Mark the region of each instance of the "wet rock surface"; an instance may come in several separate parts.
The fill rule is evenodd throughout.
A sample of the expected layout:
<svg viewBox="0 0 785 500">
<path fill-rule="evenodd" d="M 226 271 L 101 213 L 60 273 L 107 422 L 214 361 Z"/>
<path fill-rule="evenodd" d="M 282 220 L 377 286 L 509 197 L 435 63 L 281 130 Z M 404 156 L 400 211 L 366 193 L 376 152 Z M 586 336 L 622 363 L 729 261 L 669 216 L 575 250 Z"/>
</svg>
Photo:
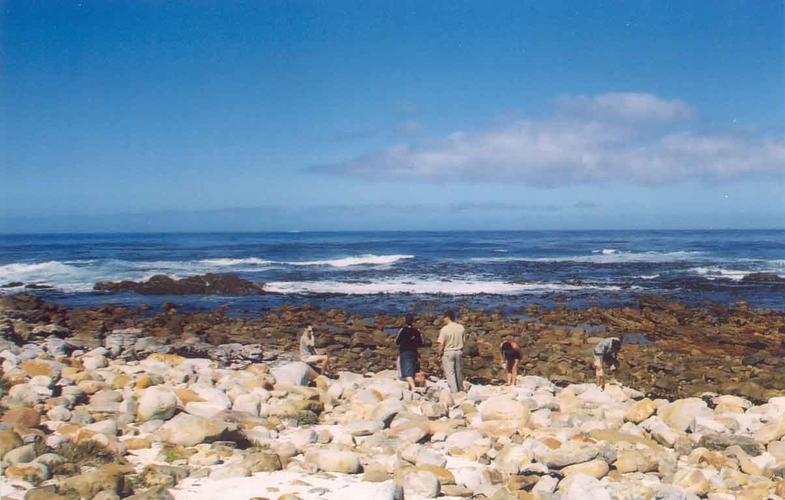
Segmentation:
<svg viewBox="0 0 785 500">
<path fill-rule="evenodd" d="M 496 353 L 502 338 L 514 337 L 522 349 L 521 373 L 544 376 L 560 385 L 593 381 L 592 348 L 605 336 L 625 336 L 618 380 L 653 397 L 683 398 L 709 391 L 736 395 L 761 403 L 785 387 L 785 311 L 755 310 L 740 302 L 732 307 L 708 305 L 704 308 L 692 308 L 657 297 L 645 297 L 636 308 L 545 309 L 535 305 L 508 316 L 494 311 L 460 310 L 460 320 L 467 328 L 464 370 L 471 381 L 497 384 L 505 378 Z M 63 355 L 104 346 L 113 358 L 138 359 L 153 353 L 176 354 L 191 358 L 209 358 L 236 368 L 281 354 L 285 358 L 296 358 L 302 325 L 310 321 L 315 326 L 317 346 L 333 357 L 338 367 L 360 373 L 394 368 L 397 351 L 393 337 L 403 318 L 382 314 L 367 318 L 344 310 L 285 306 L 255 317 L 231 317 L 223 307 L 206 313 L 180 313 L 174 304 L 166 304 L 163 311 L 107 305 L 88 309 L 71 309 L 44 302 L 33 295 L 0 296 L 0 332 L 11 343 L 48 341 L 41 349 Z M 437 312 L 416 314 L 416 326 L 422 331 L 426 347 L 420 350 L 422 370 L 429 374 L 440 374 L 434 346 L 440 324 Z"/>
</svg>

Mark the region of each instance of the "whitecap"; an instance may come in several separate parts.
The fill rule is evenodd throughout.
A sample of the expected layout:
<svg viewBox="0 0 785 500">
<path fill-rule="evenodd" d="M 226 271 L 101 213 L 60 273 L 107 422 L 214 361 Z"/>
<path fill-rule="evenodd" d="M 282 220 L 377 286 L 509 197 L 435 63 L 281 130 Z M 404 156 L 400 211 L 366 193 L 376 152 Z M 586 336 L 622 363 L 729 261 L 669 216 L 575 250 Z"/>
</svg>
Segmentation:
<svg viewBox="0 0 785 500">
<path fill-rule="evenodd" d="M 688 251 L 662 252 L 620 252 L 616 251 L 605 253 L 598 251 L 590 255 L 582 255 L 559 257 L 485 257 L 469 259 L 474 262 L 523 262 L 556 263 L 566 262 L 607 264 L 639 262 L 650 263 L 656 263 L 701 260 L 705 258 L 704 252 Z"/>
<path fill-rule="evenodd" d="M 266 290 L 287 294 L 298 294 L 309 293 L 324 294 L 335 293 L 351 295 L 399 294 L 450 295 L 470 295 L 483 294 L 506 295 L 533 293 L 580 291 L 585 290 L 619 291 L 623 289 L 619 286 L 579 285 L 551 283 L 516 283 L 486 280 L 449 280 L 400 278 L 374 281 L 353 282 L 325 281 L 304 281 L 270 282 L 266 284 Z"/>
<path fill-rule="evenodd" d="M 387 265 L 392 264 L 401 260 L 414 259 L 414 255 L 376 255 L 370 254 L 353 257 L 349 257 L 327 260 L 308 261 L 296 262 L 280 262 L 280 264 L 285 264 L 295 266 L 326 266 L 342 268 L 347 267 L 365 265 Z"/>
</svg>

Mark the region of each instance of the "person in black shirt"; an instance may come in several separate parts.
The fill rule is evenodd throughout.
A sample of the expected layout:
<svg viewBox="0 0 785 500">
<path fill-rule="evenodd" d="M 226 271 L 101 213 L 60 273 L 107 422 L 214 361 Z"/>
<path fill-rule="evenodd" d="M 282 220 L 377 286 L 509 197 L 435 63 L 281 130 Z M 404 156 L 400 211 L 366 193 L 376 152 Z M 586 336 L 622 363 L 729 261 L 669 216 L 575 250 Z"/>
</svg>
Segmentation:
<svg viewBox="0 0 785 500">
<path fill-rule="evenodd" d="M 410 314 L 405 317 L 406 325 L 399 331 L 395 341 L 399 348 L 399 361 L 401 378 L 407 381 L 411 391 L 415 391 L 415 384 L 414 379 L 416 366 L 419 364 L 418 354 L 417 350 L 424 345 L 423 342 L 421 332 L 413 326 L 414 320 L 414 316 Z"/>
</svg>

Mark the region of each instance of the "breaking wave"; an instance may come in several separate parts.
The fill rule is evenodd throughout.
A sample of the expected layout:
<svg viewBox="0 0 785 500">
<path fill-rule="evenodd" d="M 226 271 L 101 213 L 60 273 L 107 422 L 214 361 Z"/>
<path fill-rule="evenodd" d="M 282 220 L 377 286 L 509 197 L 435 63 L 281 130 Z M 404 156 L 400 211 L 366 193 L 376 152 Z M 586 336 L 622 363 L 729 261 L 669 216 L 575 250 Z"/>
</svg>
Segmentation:
<svg viewBox="0 0 785 500">
<path fill-rule="evenodd" d="M 359 295 L 391 294 L 460 295 L 474 295 L 479 294 L 508 295 L 535 293 L 577 291 L 586 290 L 620 291 L 622 287 L 614 286 L 578 285 L 547 283 L 512 283 L 500 281 L 466 280 L 404 279 L 363 282 L 311 281 L 293 282 L 268 282 L 266 288 L 273 292 L 293 294 L 336 294 Z"/>
<path fill-rule="evenodd" d="M 704 253 L 695 251 L 655 252 L 621 252 L 611 249 L 592 251 L 592 255 L 582 255 L 559 257 L 498 257 L 476 258 L 470 259 L 475 262 L 528 262 L 551 263 L 567 262 L 604 264 L 642 262 L 647 263 L 659 263 L 700 260 L 704 257 Z"/>
</svg>

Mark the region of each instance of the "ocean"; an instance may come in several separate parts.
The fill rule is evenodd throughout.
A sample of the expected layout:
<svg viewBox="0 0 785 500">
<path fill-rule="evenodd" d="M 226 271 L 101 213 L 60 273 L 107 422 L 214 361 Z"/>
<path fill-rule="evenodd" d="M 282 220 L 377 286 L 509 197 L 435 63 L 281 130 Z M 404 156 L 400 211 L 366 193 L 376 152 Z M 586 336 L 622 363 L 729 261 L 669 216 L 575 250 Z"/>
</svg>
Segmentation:
<svg viewBox="0 0 785 500">
<path fill-rule="evenodd" d="M 107 303 L 134 306 L 173 302 L 185 310 L 211 309 L 226 304 L 234 314 L 260 314 L 282 305 L 312 304 L 324 308 L 339 307 L 366 314 L 382 311 L 397 313 L 431 307 L 460 306 L 517 310 L 534 303 L 574 307 L 634 305 L 640 296 L 655 294 L 692 304 L 749 302 L 754 308 L 785 308 L 785 283 L 749 283 L 741 280 L 748 273 L 765 272 L 785 277 L 785 230 L 714 230 L 710 231 L 554 231 L 249 233 L 181 234 L 61 234 L 0 236 L 0 285 L 15 283 L 50 285 L 53 289 L 33 291 L 47 300 L 71 306 L 93 306 Z M 108 294 L 91 290 L 97 281 L 142 280 L 161 273 L 178 278 L 209 272 L 233 273 L 252 281 L 265 283 L 268 290 L 277 294 L 251 297 L 213 296 L 142 296 L 134 294 Z M 23 287 L 5 288 L 0 294 L 18 293 Z"/>
</svg>

